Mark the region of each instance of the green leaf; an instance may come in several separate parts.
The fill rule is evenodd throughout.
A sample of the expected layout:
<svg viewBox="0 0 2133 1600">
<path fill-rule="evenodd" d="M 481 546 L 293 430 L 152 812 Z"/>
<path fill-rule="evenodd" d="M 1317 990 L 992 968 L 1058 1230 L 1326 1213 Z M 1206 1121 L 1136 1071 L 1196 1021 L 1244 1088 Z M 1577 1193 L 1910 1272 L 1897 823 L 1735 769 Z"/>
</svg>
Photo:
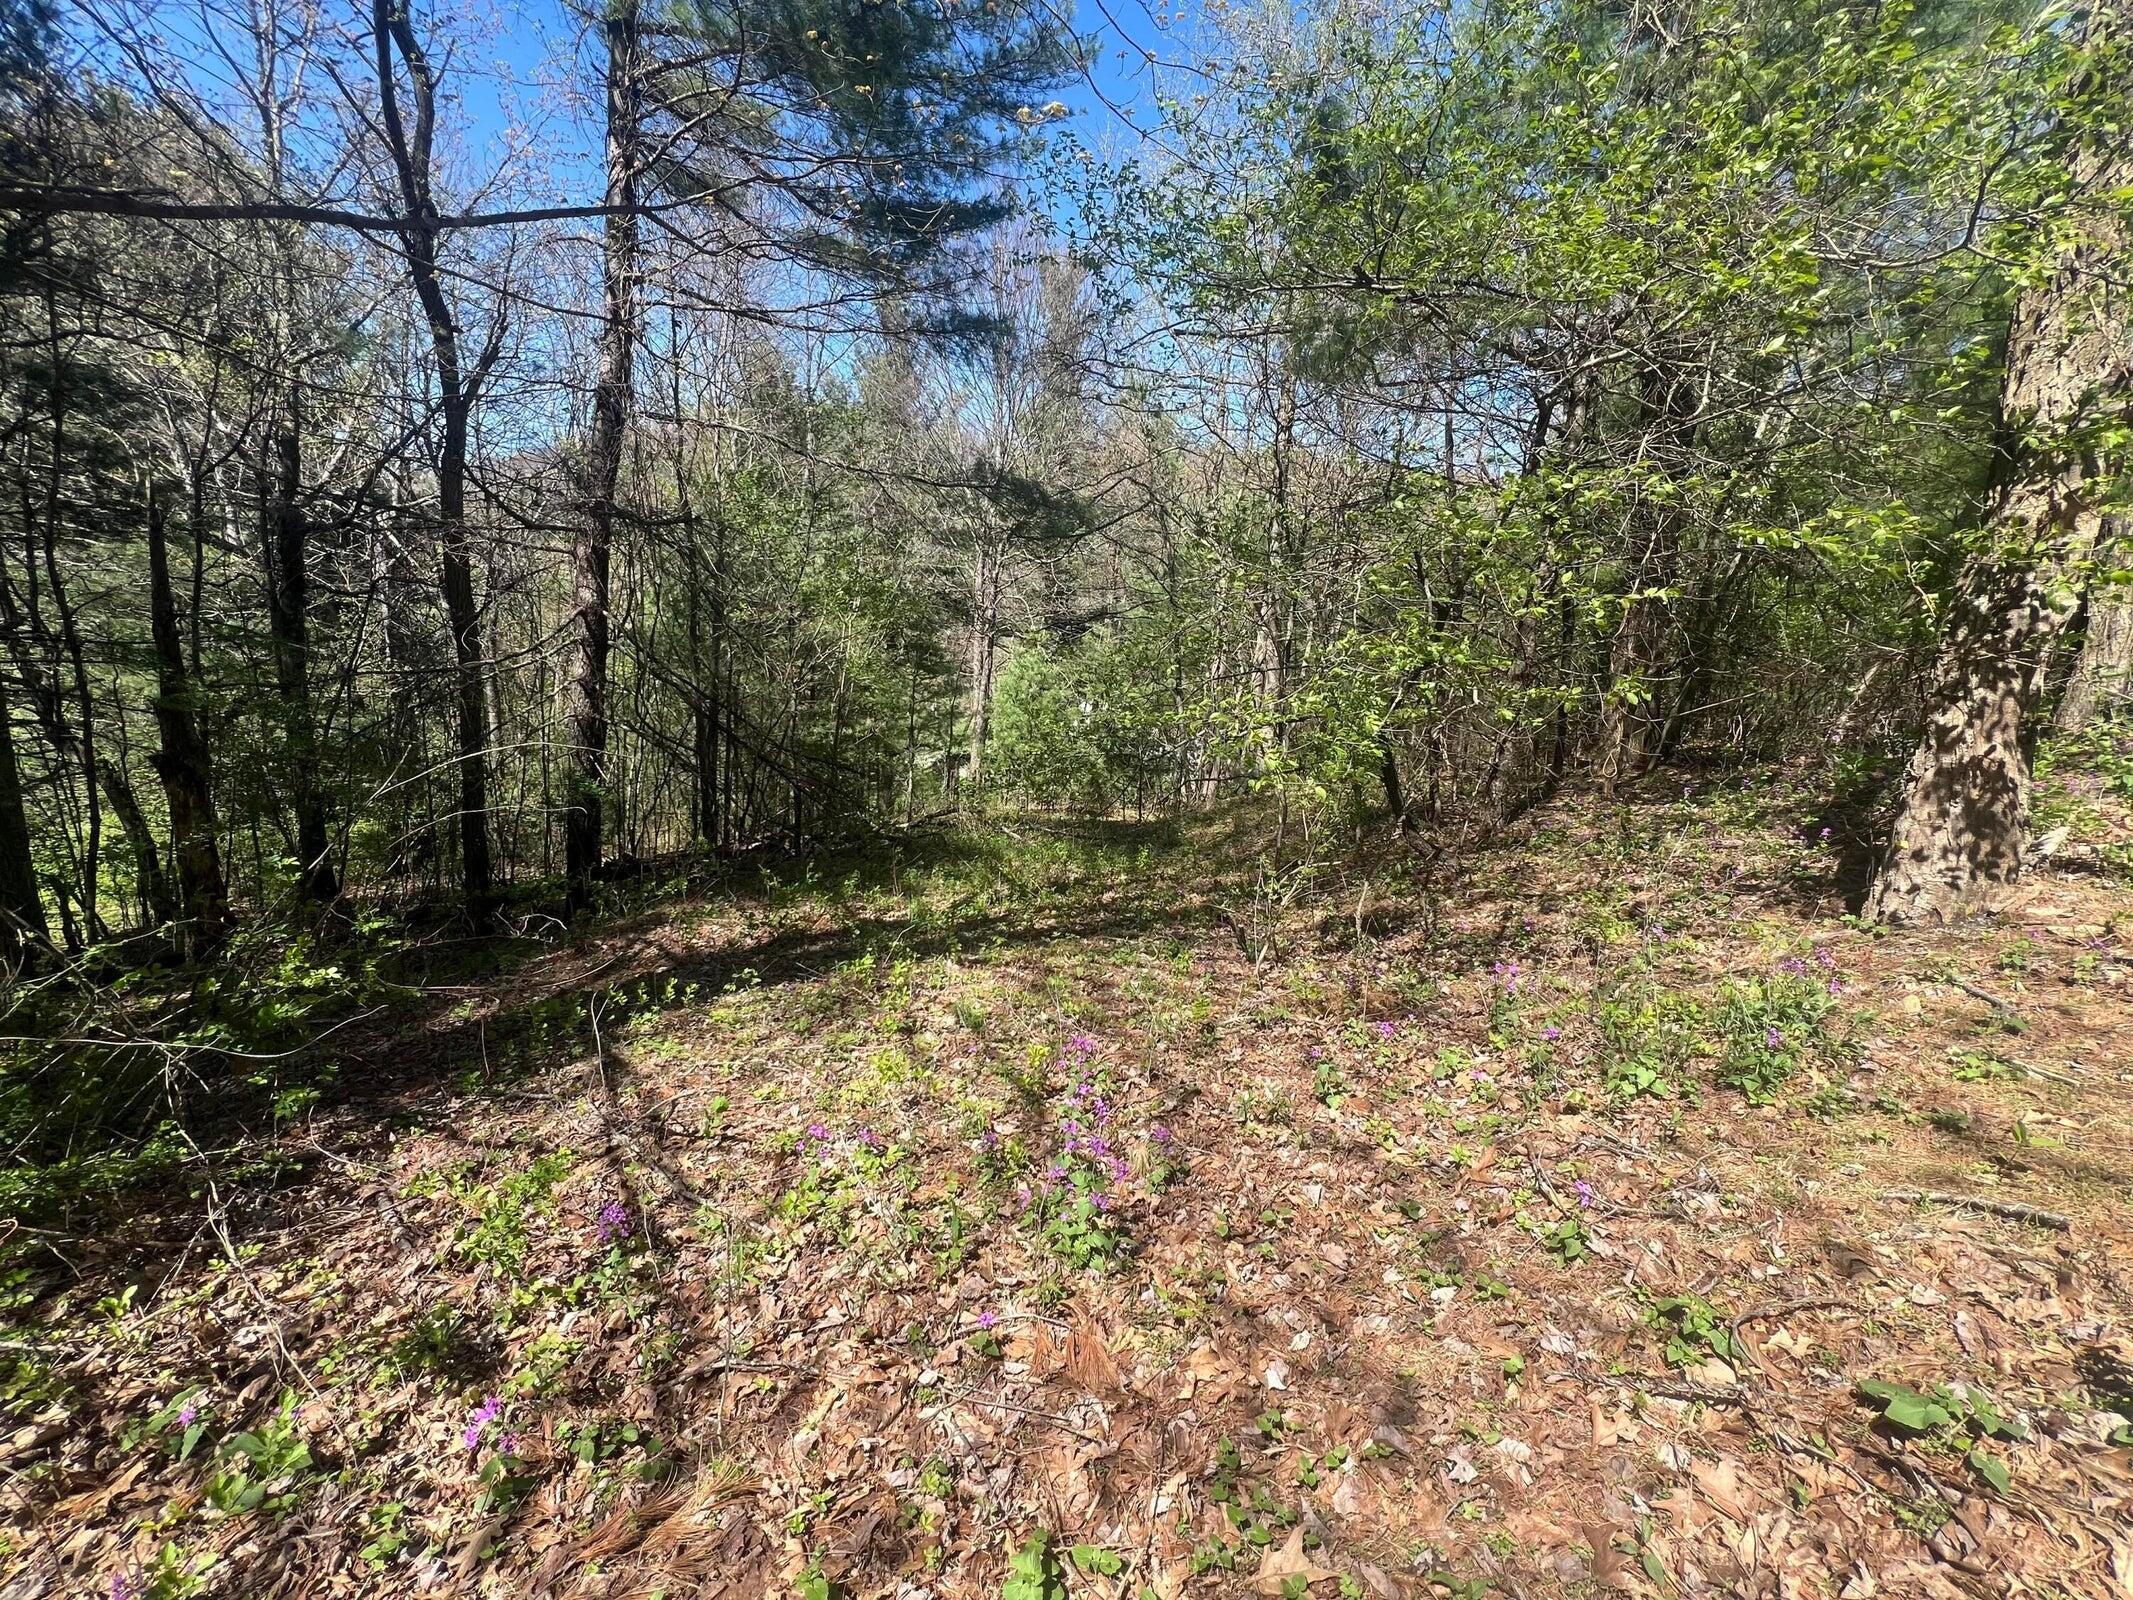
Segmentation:
<svg viewBox="0 0 2133 1600">
<path fill-rule="evenodd" d="M 1977 1474 L 1995 1489 L 2003 1494 L 2009 1491 L 2011 1484 L 2011 1475 L 2005 1464 L 1973 1447 L 1967 1456 L 1967 1462 Z"/>
</svg>

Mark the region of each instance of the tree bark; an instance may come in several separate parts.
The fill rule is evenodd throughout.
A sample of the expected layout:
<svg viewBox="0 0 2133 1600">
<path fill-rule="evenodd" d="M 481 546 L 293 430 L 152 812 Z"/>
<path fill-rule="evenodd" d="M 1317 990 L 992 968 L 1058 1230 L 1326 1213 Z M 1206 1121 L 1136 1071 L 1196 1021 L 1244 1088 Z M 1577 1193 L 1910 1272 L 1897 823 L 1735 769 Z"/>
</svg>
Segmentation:
<svg viewBox="0 0 2133 1600">
<path fill-rule="evenodd" d="M 1866 911 L 1881 921 L 1936 923 L 1992 907 L 2022 872 L 2028 840 L 2031 778 L 2025 723 L 2034 711 L 2049 649 L 2074 613 L 2103 519 L 2089 487 L 2098 470 L 2091 441 L 2124 416 L 2126 387 L 2133 376 L 2133 321 L 2122 281 L 2122 231 L 2113 216 L 2111 195 L 2133 184 L 2133 149 L 2098 126 L 2079 131 L 2071 155 L 2077 190 L 2099 200 L 2089 227 L 2070 231 L 2049 276 L 2022 289 L 2015 299 L 2000 399 L 1998 438 L 1979 551 L 1966 565 L 1952 600 L 1929 696 L 1929 720 L 1907 770 L 1903 799 Z M 2089 46 L 2110 45 L 2098 59 L 2114 59 L 2133 0 L 2110 0 L 2091 20 Z M 2097 107 L 2124 97 L 2123 68 L 2107 83 L 2091 81 L 2081 99 Z"/>
<path fill-rule="evenodd" d="M 275 435 L 275 458 L 265 497 L 264 540 L 268 557 L 267 588 L 269 623 L 283 726 L 284 755 L 296 818 L 299 883 L 308 899 L 330 903 L 339 893 L 339 881 L 332 857 L 308 669 L 308 519 L 301 503 L 301 447 L 292 416 Z"/>
<path fill-rule="evenodd" d="M 2082 650 L 2060 700 L 2055 724 L 2062 732 L 2078 732 L 2111 713 L 2133 695 L 2133 586 L 2100 584 L 2092 587 L 2087 599 L 2087 618 Z M 2109 522 L 2108 518 L 2103 540 L 2111 544 Z"/>
<path fill-rule="evenodd" d="M 155 709 L 161 748 L 154 764 L 163 786 L 170 819 L 183 914 L 179 939 L 188 956 L 196 957 L 217 948 L 227 934 L 229 910 L 212 795 L 210 756 L 194 715 L 192 687 L 187 672 L 170 579 L 167 544 L 167 510 L 162 496 L 151 487 L 147 519 L 152 637 L 159 675 Z"/>
<path fill-rule="evenodd" d="M 570 910 L 584 908 L 601 859 L 603 807 L 608 780 L 607 701 L 610 642 L 610 568 L 615 502 L 629 404 L 636 329 L 635 283 L 640 245 L 635 214 L 638 110 L 638 17 L 634 0 L 614 0 L 603 24 L 606 47 L 606 201 L 613 209 L 605 219 L 603 241 L 603 322 L 584 471 L 582 505 L 573 547 L 575 658 L 567 689 L 566 710 L 571 742 L 564 811 L 565 863 Z"/>
<path fill-rule="evenodd" d="M 20 958 L 26 949 L 48 945 L 49 936 L 35 874 L 30 837 L 14 748 L 12 722 L 7 703 L 4 680 L 0 680 L 0 954 L 12 961 Z"/>
<path fill-rule="evenodd" d="M 427 321 L 438 380 L 441 433 L 437 461 L 442 591 L 454 647 L 457 708 L 458 822 L 463 893 L 470 917 L 479 926 L 491 921 L 495 907 L 488 815 L 487 740 L 483 651 L 465 499 L 470 416 L 481 386 L 500 351 L 502 328 L 500 313 L 485 347 L 469 368 L 464 362 L 456 320 L 442 285 L 438 248 L 443 223 L 434 200 L 431 173 L 437 79 L 398 0 L 374 0 L 373 25 L 381 116 L 400 184 L 401 244 L 412 284 Z M 413 96 L 413 121 L 403 119 L 391 56 L 396 48 L 407 68 Z"/>
<path fill-rule="evenodd" d="M 1677 580 L 1681 542 L 1681 508 L 1668 496 L 1632 511 L 1634 532 L 1627 558 L 1625 609 L 1610 647 L 1608 689 L 1603 702 L 1596 776 L 1603 794 L 1612 795 L 1619 784 L 1641 777 L 1657 757 L 1657 739 L 1666 719 L 1657 712 L 1658 678 L 1672 624 L 1672 602 L 1666 592 Z M 1663 477 L 1696 423 L 1697 390 L 1685 374 L 1656 359 L 1646 364 L 1640 377 L 1640 402 L 1648 448 L 1656 458 Z"/>
</svg>

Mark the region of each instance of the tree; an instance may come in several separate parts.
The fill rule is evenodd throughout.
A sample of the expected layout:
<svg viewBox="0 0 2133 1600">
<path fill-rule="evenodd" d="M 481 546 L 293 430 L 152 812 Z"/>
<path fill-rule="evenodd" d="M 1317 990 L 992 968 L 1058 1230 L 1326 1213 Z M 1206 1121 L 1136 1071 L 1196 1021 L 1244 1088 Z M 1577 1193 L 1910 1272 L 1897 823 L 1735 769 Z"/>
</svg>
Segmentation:
<svg viewBox="0 0 2133 1600">
<path fill-rule="evenodd" d="M 2062 120 L 2071 213 L 2041 234 L 2051 254 L 2015 294 L 2008 330 L 1992 474 L 1977 543 L 1951 598 L 1929 695 L 1927 725 L 1911 757 L 1888 847 L 1867 902 L 1868 915 L 1892 922 L 1939 922 L 1991 907 L 2023 871 L 2028 845 L 2034 715 L 2053 646 L 2078 607 L 2128 434 L 2129 385 L 2133 385 L 2133 302 L 2121 277 L 2128 263 L 2124 203 L 2133 186 L 2133 154 L 2116 113 L 2132 86 L 2133 3 L 2100 0 L 2087 25 L 2083 56 Z"/>
</svg>

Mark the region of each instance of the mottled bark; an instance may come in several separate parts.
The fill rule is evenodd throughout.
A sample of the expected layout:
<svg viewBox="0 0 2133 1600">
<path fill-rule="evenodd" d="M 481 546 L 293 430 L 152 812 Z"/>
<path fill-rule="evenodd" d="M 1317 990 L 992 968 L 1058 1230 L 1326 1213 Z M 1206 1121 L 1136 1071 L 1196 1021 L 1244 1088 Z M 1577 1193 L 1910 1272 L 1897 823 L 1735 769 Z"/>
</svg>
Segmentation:
<svg viewBox="0 0 2133 1600">
<path fill-rule="evenodd" d="M 2133 323 L 2122 278 L 2122 236 L 2108 197 L 2133 185 L 2133 153 L 2120 138 L 2100 128 L 2082 130 L 2071 152 L 2077 189 L 2098 199 L 2086 226 L 2070 230 L 2051 273 L 2021 290 L 2014 306 L 2001 393 L 1999 438 L 1978 553 L 1967 563 L 1950 606 L 1929 696 L 1929 721 L 1910 762 L 1890 843 L 1867 903 L 1868 915 L 1893 922 L 1937 922 L 1992 907 L 2023 870 L 2029 830 L 2031 775 L 2025 737 L 2051 647 L 2075 611 L 2103 520 L 2089 488 L 2100 467 L 2091 443 L 2123 410 L 2133 367 Z M 2114 0 L 2092 21 L 2092 36 L 2106 27 L 2122 39 L 2133 0 Z M 2092 104 L 2123 96 L 2124 84 L 2091 84 Z"/>
<path fill-rule="evenodd" d="M 158 682 L 155 711 L 161 745 L 154 763 L 166 797 L 183 915 L 179 925 L 179 940 L 189 956 L 199 956 L 219 946 L 227 934 L 229 910 L 213 802 L 210 756 L 193 712 L 193 688 L 188 676 L 170 578 L 167 543 L 167 510 L 160 495 L 151 490 L 147 518 L 151 624 Z"/>
<path fill-rule="evenodd" d="M 2081 654 L 2061 696 L 2055 723 L 2064 732 L 2077 732 L 2113 712 L 2133 696 L 2133 586 L 2100 583 L 2089 590 Z M 2115 545 L 2119 540 L 2110 539 L 2107 520 L 2106 540 Z"/>
<path fill-rule="evenodd" d="M 604 799 L 608 784 L 607 703 L 610 638 L 610 565 L 614 519 L 635 348 L 639 225 L 633 213 L 618 209 L 605 219 L 603 239 L 603 318 L 591 420 L 583 468 L 582 501 L 573 547 L 574 602 L 572 620 L 574 659 L 566 690 L 566 715 L 570 736 L 563 821 L 569 902 L 573 912 L 586 904 L 601 859 Z M 615 0 L 603 24 L 606 49 L 606 202 L 621 209 L 635 205 L 638 105 L 638 17 L 634 0 Z"/>
</svg>

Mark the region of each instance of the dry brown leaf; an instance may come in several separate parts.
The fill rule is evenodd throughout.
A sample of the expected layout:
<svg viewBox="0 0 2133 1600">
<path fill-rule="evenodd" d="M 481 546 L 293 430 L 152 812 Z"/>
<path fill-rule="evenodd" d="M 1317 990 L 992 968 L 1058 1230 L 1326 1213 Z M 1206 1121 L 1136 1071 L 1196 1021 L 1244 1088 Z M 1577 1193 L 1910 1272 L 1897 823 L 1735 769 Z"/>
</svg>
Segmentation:
<svg viewBox="0 0 2133 1600">
<path fill-rule="evenodd" d="M 1604 1525 L 1592 1524 L 1583 1529 L 1585 1538 L 1592 1551 L 1592 1578 L 1602 1588 L 1633 1590 L 1636 1584 L 1628 1559 L 1613 1545 L 1613 1531 Z"/>
<path fill-rule="evenodd" d="M 1698 1459 L 1691 1462 L 1691 1472 L 1704 1494 L 1717 1508 L 1734 1521 L 1744 1525 L 1751 1521 L 1753 1514 L 1749 1492 L 1740 1481 L 1737 1467 L 1729 1459 L 1710 1464 Z"/>
<path fill-rule="evenodd" d="M 1252 1584 L 1254 1594 L 1280 1596 L 1288 1579 L 1301 1577 L 1307 1585 L 1339 1575 L 1333 1570 L 1319 1566 L 1307 1558 L 1303 1550 L 1304 1529 L 1300 1525 L 1292 1530 L 1288 1540 L 1280 1550 L 1269 1553 L 1263 1560 Z"/>
</svg>

